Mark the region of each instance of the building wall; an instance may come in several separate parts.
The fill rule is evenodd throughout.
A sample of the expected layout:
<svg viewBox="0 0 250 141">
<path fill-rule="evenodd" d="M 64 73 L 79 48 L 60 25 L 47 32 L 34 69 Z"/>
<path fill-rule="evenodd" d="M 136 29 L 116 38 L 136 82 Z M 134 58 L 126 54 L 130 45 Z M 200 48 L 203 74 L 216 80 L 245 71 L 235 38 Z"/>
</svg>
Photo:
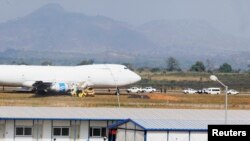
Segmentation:
<svg viewBox="0 0 250 141">
<path fill-rule="evenodd" d="M 90 127 L 98 127 L 107 128 L 107 126 L 111 124 L 115 122 L 111 121 L 79 121 L 71 120 L 73 121 L 67 120 L 15 120 L 0 120 L 0 141 L 54 141 L 55 138 L 56 140 L 57 141 L 103 141 L 103 137 L 90 137 L 89 135 L 89 131 Z M 16 126 L 17 127 L 31 127 L 32 129 L 32 136 L 16 136 L 15 131 Z M 60 136 L 53 136 L 53 127 L 64 128 L 64 127 L 69 128 L 69 136 L 64 137 Z M 108 132 L 108 129 L 106 129 L 106 136 Z"/>
<path fill-rule="evenodd" d="M 80 132 L 81 130 L 80 135 L 80 139 L 78 140 L 83 141 L 88 141 L 89 135 L 89 121 L 81 121 L 80 128 Z"/>
<path fill-rule="evenodd" d="M 146 131 L 146 141 L 207 141 L 207 132 L 205 131 L 200 132 L 196 131 Z M 144 141 L 144 134 L 145 130 L 136 125 L 132 122 L 127 122 L 117 127 L 117 136 L 116 141 Z"/>
<path fill-rule="evenodd" d="M 33 126 L 33 121 L 31 120 L 18 120 L 14 121 L 15 123 L 15 127 L 28 127 L 32 127 L 32 131 L 34 135 Z M 15 141 L 33 141 L 33 136 L 19 136 L 15 135 L 15 129 L 14 127 L 14 131 Z"/>
<path fill-rule="evenodd" d="M 147 131 L 147 141 L 179 141 L 207 141 L 207 132 L 203 131 L 205 132 L 188 131 Z"/>
<path fill-rule="evenodd" d="M 189 141 L 189 132 L 187 131 L 170 131 L 168 137 L 169 135 L 169 140 L 167 141 Z"/>
<path fill-rule="evenodd" d="M 71 135 L 73 131 L 71 129 L 70 131 L 71 127 L 71 121 L 69 120 L 54 120 L 52 121 L 51 130 L 52 136 L 52 140 L 55 140 L 56 138 L 56 141 L 70 141 L 71 138 L 70 134 Z M 57 127 L 64 127 L 69 128 L 69 132 L 69 136 L 54 136 L 53 133 L 53 128 L 54 128 Z"/>
<path fill-rule="evenodd" d="M 126 141 L 126 130 L 124 129 L 119 129 L 118 128 L 117 133 L 116 141 Z"/>
<path fill-rule="evenodd" d="M 167 138 L 168 140 L 168 136 L 167 132 L 163 131 L 148 131 L 147 134 L 147 141 L 157 141 L 155 140 L 160 141 L 168 141 Z"/>
<path fill-rule="evenodd" d="M 192 131 L 190 135 L 190 140 L 193 141 L 207 141 L 208 140 L 208 136 L 207 132 L 196 132 Z"/>
<path fill-rule="evenodd" d="M 43 127 L 42 130 L 42 141 L 50 141 L 52 137 L 52 130 L 51 129 L 52 125 L 52 121 L 50 120 L 44 120 L 42 126 Z"/>
<path fill-rule="evenodd" d="M 33 141 L 37 141 L 38 140 L 42 141 L 43 133 L 43 121 L 39 120 L 36 120 L 32 122 L 34 123 L 33 127 Z"/>
<path fill-rule="evenodd" d="M 108 121 L 90 121 L 90 127 L 106 127 L 106 129 L 108 125 Z M 101 138 L 97 137 L 91 137 L 90 136 L 89 141 L 103 141 L 103 140 L 102 136 Z M 107 129 L 105 130 L 107 131 Z M 105 133 L 107 134 L 107 132 Z"/>
<path fill-rule="evenodd" d="M 143 129 L 142 129 L 134 124 L 135 123 L 129 122 L 124 124 L 123 124 L 119 126 L 117 132 L 117 136 L 116 141 L 144 141 L 144 133 Z"/>
<path fill-rule="evenodd" d="M 15 137 L 14 134 L 14 120 L 7 120 L 5 123 L 5 140 L 3 141 L 13 141 Z"/>
<path fill-rule="evenodd" d="M 0 119 L 0 141 L 4 139 L 5 135 L 5 121 L 1 121 Z"/>
</svg>

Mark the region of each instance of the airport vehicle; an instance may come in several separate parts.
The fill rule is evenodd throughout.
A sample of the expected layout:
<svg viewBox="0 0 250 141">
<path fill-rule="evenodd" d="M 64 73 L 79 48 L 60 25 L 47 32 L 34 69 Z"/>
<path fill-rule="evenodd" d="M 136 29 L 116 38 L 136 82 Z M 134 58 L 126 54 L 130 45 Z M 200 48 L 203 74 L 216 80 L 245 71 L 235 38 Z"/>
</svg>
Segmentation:
<svg viewBox="0 0 250 141">
<path fill-rule="evenodd" d="M 73 91 L 78 92 L 79 90 L 82 91 L 88 87 L 95 88 L 117 88 L 117 92 L 119 87 L 131 84 L 141 80 L 141 77 L 127 68 L 127 67 L 123 65 L 113 64 L 93 64 L 95 65 L 72 66 L 38 66 L 16 65 L 0 65 L 0 85 L 7 86 L 12 86 L 33 88 L 37 94 L 43 94 L 49 92 L 66 93 L 70 93 Z"/>
<path fill-rule="evenodd" d="M 142 92 L 142 89 L 137 87 L 132 87 L 128 89 L 127 88 L 127 93 L 137 93 Z"/>
<path fill-rule="evenodd" d="M 156 89 L 151 87 L 146 87 L 142 89 L 142 92 L 149 93 L 156 92 Z"/>
<path fill-rule="evenodd" d="M 240 93 L 239 92 L 233 89 L 231 89 L 227 91 L 227 94 L 235 95 Z"/>
<path fill-rule="evenodd" d="M 205 88 L 198 90 L 197 93 L 202 94 L 207 94 L 207 88 Z"/>
<path fill-rule="evenodd" d="M 207 94 L 220 94 L 221 92 L 220 88 L 208 88 L 207 90 Z"/>
<path fill-rule="evenodd" d="M 184 94 L 193 94 L 197 93 L 197 91 L 193 89 L 189 88 L 185 89 L 183 91 Z"/>
</svg>

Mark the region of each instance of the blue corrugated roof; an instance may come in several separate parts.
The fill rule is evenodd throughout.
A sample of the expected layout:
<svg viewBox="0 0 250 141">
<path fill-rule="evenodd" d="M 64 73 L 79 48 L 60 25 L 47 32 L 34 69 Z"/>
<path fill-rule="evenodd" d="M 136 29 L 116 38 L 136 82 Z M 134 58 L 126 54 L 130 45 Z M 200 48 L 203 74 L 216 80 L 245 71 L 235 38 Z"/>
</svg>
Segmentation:
<svg viewBox="0 0 250 141">
<path fill-rule="evenodd" d="M 83 108 L 61 107 L 0 107 L 0 120 L 16 119 L 19 120 L 121 120 L 132 119 L 133 123 L 140 125 L 143 129 L 152 130 L 182 130 L 186 129 L 191 130 L 206 130 L 208 124 L 224 124 L 224 110 L 206 110 L 184 109 L 170 109 L 136 108 Z M 250 124 L 250 110 L 228 110 L 228 123 L 237 124 Z"/>
<path fill-rule="evenodd" d="M 216 125 L 223 124 L 226 122 L 223 120 L 175 120 L 157 119 L 128 119 L 124 121 L 116 124 L 117 125 L 112 125 L 108 127 L 111 128 L 117 128 L 122 125 L 128 122 L 131 122 L 135 124 L 145 130 L 149 130 L 162 131 L 166 130 L 169 131 L 179 131 L 177 130 L 184 131 L 207 131 L 208 127 L 208 125 Z M 236 125 L 243 124 L 250 124 L 250 120 L 232 120 L 228 121 L 228 124 L 238 124 Z"/>
</svg>

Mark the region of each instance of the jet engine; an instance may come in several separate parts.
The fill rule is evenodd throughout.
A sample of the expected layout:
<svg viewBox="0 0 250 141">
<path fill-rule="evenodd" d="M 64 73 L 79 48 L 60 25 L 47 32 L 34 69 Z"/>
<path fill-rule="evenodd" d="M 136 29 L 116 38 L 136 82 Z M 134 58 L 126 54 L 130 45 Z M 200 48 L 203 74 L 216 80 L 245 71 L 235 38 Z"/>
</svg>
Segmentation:
<svg viewBox="0 0 250 141">
<path fill-rule="evenodd" d="M 50 90 L 57 92 L 68 92 L 70 90 L 70 86 L 66 83 L 53 83 L 50 88 Z"/>
</svg>

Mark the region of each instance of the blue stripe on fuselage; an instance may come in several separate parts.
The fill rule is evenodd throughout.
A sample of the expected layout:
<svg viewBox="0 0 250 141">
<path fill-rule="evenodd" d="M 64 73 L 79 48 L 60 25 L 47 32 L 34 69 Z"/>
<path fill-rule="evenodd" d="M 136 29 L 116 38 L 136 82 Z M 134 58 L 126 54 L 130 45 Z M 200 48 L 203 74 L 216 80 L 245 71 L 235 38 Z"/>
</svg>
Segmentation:
<svg viewBox="0 0 250 141">
<path fill-rule="evenodd" d="M 59 83 L 60 91 L 61 92 L 65 92 L 66 88 L 65 83 Z"/>
</svg>

